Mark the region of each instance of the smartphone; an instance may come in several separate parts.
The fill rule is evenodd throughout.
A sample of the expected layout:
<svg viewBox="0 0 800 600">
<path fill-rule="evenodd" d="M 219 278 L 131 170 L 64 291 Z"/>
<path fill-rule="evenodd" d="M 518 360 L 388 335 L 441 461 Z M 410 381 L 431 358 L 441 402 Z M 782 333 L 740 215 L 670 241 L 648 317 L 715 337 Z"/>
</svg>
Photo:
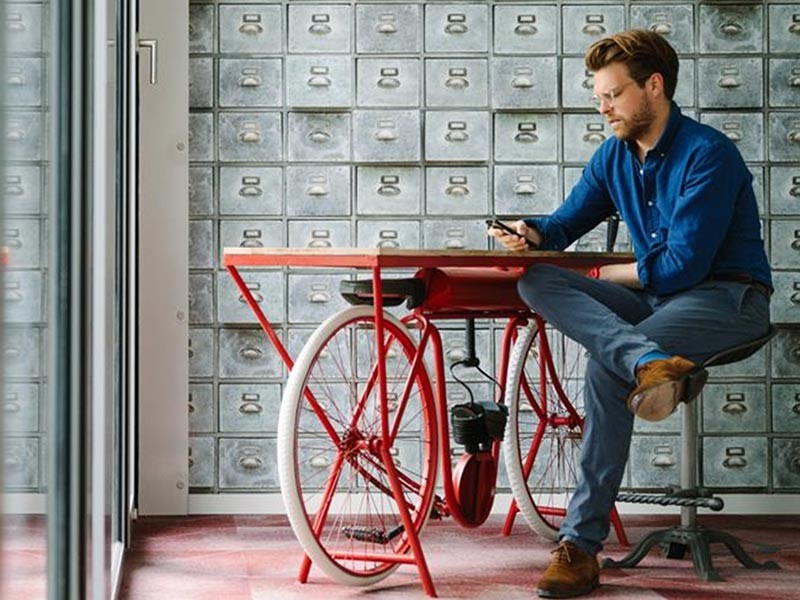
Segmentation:
<svg viewBox="0 0 800 600">
<path fill-rule="evenodd" d="M 495 218 L 493 219 L 486 219 L 486 223 L 489 228 L 493 227 L 501 230 L 509 234 L 517 236 L 522 237 L 518 232 L 499 220 Z M 523 238 L 526 242 L 529 249 L 534 249 L 534 244 L 529 240 Z"/>
</svg>

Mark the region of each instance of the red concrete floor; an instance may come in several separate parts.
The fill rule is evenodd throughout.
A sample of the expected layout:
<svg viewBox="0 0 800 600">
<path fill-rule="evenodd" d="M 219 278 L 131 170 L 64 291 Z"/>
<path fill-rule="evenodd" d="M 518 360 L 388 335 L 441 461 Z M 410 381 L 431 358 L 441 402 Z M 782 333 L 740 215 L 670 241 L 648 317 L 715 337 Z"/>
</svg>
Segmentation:
<svg viewBox="0 0 800 600">
<path fill-rule="evenodd" d="M 143 518 L 135 523 L 133 544 L 127 559 L 121 597 L 126 600 L 192 600 L 393 599 L 426 599 L 413 566 L 404 566 L 383 581 L 368 588 L 349 587 L 335 582 L 313 567 L 308 584 L 298 584 L 295 579 L 302 553 L 284 516 L 205 516 L 176 518 Z M 783 567 L 781 571 L 758 571 L 745 569 L 719 545 L 713 545 L 714 564 L 725 582 L 705 583 L 695 576 L 690 560 L 667 560 L 655 548 L 636 569 L 610 570 L 601 573 L 601 587 L 591 598 L 664 599 L 800 599 L 800 517 L 749 517 L 701 515 L 701 522 L 707 527 L 725 530 L 737 536 L 756 560 L 775 560 Z M 534 598 L 537 579 L 548 563 L 553 545 L 538 538 L 520 520 L 509 538 L 500 535 L 501 517 L 493 517 L 479 529 L 466 530 L 449 521 L 431 523 L 421 538 L 435 585 L 440 598 L 495 600 Z M 669 516 L 625 517 L 629 537 L 635 542 L 652 529 L 673 526 L 677 519 Z M 602 554 L 618 558 L 626 552 L 612 539 Z"/>
</svg>

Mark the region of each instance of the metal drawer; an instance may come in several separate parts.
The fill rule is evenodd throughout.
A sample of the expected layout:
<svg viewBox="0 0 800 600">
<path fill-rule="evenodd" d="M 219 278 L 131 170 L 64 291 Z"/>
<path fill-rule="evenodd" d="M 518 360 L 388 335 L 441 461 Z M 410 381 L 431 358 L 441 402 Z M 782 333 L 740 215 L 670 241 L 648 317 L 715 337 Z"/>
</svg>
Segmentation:
<svg viewBox="0 0 800 600">
<path fill-rule="evenodd" d="M 773 448 L 773 486 L 778 489 L 791 488 L 800 488 L 800 440 L 793 438 L 776 438 L 772 440 Z"/>
<path fill-rule="evenodd" d="M 695 95 L 695 59 L 679 59 L 679 76 L 674 97 L 674 101 L 682 108 L 696 106 Z M 688 111 L 682 111 L 686 114 L 690 116 Z"/>
<path fill-rule="evenodd" d="M 357 105 L 362 106 L 389 107 L 415 107 L 420 105 L 421 64 L 418 59 L 410 58 L 358 58 L 357 63 Z"/>
<path fill-rule="evenodd" d="M 350 215 L 351 177 L 351 170 L 349 166 L 315 166 L 288 166 L 286 176 L 287 181 L 286 192 L 286 214 L 291 215 L 313 216 Z"/>
<path fill-rule="evenodd" d="M 420 248 L 420 224 L 416 221 L 381 221 L 359 220 L 357 224 L 357 247 L 364 248 L 382 247 L 389 248 Z"/>
<path fill-rule="evenodd" d="M 425 117 L 425 158 L 429 161 L 487 161 L 489 157 L 490 135 L 489 114 L 484 112 L 437 112 L 427 111 Z"/>
<path fill-rule="evenodd" d="M 219 209 L 220 215 L 249 215 L 253 214 L 280 215 L 282 211 L 283 172 L 281 167 L 221 167 L 219 171 L 220 183 L 220 190 Z"/>
<path fill-rule="evenodd" d="M 759 3 L 741 4 L 700 4 L 699 9 L 699 20 L 700 24 L 699 49 L 701 53 L 758 53 L 763 51 L 763 41 L 764 23 L 763 6 Z"/>
<path fill-rule="evenodd" d="M 201 167 L 189 166 L 189 216 L 206 216 L 211 215 L 215 212 L 214 207 L 214 170 L 210 167 Z"/>
<path fill-rule="evenodd" d="M 6 160 L 35 161 L 44 159 L 46 150 L 46 138 L 44 134 L 44 115 L 37 112 L 27 112 L 7 111 L 5 117 L 5 136 Z"/>
<path fill-rule="evenodd" d="M 330 275 L 317 274 L 311 275 L 290 274 L 288 280 L 288 296 L 291 300 L 288 311 L 289 323 L 320 323 L 331 315 L 349 306 L 339 294 L 339 283 L 342 278 L 342 274 Z"/>
<path fill-rule="evenodd" d="M 228 220 L 220 220 L 220 263 L 222 259 L 222 250 L 226 247 L 258 248 L 265 247 L 284 247 L 283 225 L 280 221 L 255 220 L 251 221 Z M 224 264 L 220 264 L 221 269 Z"/>
<path fill-rule="evenodd" d="M 4 488 L 11 489 L 24 489 L 35 490 L 39 485 L 39 475 L 40 443 L 38 438 L 6 438 L 3 444 L 3 470 Z"/>
<path fill-rule="evenodd" d="M 727 113 L 702 113 L 700 121 L 719 130 L 735 144 L 746 161 L 764 161 L 764 123 L 762 114 L 744 113 Z"/>
<path fill-rule="evenodd" d="M 283 75 L 282 70 L 282 60 L 277 58 L 250 58 L 246 59 L 219 59 L 219 107 L 279 107 L 282 103 Z"/>
<path fill-rule="evenodd" d="M 283 18 L 281 5 L 220 5 L 219 9 L 220 53 L 253 54 L 280 53 L 283 48 Z"/>
<path fill-rule="evenodd" d="M 739 377 L 756 378 L 766 376 L 766 347 L 762 347 L 761 349 L 747 359 L 725 365 L 713 367 L 709 368 L 709 375 L 712 380 L 722 378 Z"/>
<path fill-rule="evenodd" d="M 209 273 L 189 273 L 189 297 L 188 299 L 190 323 L 194 325 L 199 324 L 209 324 L 213 322 L 214 318 L 213 297 L 214 299 L 213 284 L 213 275 Z"/>
<path fill-rule="evenodd" d="M 311 221 L 289 221 L 289 247 L 327 248 L 336 247 L 352 247 L 350 225 L 349 221 L 335 221 L 327 220 L 323 223 L 319 223 L 316 219 Z"/>
<path fill-rule="evenodd" d="M 787 161 L 795 162 L 800 160 L 800 113 L 771 113 L 768 118 L 769 128 L 769 160 L 782 162 Z"/>
<path fill-rule="evenodd" d="M 492 75 L 492 107 L 498 109 L 521 109 L 550 108 L 557 105 L 557 68 L 556 59 L 551 57 L 516 57 L 512 58 L 493 58 L 491 63 Z"/>
<path fill-rule="evenodd" d="M 771 340 L 771 371 L 773 376 L 778 378 L 795 377 L 800 373 L 800 332 L 788 330 L 780 330 L 776 336 Z"/>
<path fill-rule="evenodd" d="M 216 428 L 216 422 L 213 395 L 213 386 L 210 384 L 189 384 L 188 409 L 189 431 L 191 433 L 213 432 Z"/>
<path fill-rule="evenodd" d="M 770 166 L 770 188 L 771 192 L 770 203 L 770 212 L 775 215 L 795 215 L 800 216 L 800 166 Z"/>
<path fill-rule="evenodd" d="M 494 207 L 490 212 L 499 215 L 516 215 L 549 214 L 560 205 L 562 196 L 559 189 L 558 180 L 558 167 L 554 165 L 522 165 L 518 166 L 496 165 L 494 169 Z"/>
<path fill-rule="evenodd" d="M 209 108 L 213 107 L 214 101 L 214 81 L 213 62 L 211 58 L 189 58 L 189 108 Z"/>
<path fill-rule="evenodd" d="M 488 6 L 480 4 L 462 4 L 441 5 L 427 4 L 425 8 L 425 52 L 486 52 L 488 48 Z"/>
<path fill-rule="evenodd" d="M 353 83 L 352 62 L 350 56 L 313 55 L 287 56 L 286 101 L 288 106 L 306 108 L 346 108 L 350 106 L 353 93 Z"/>
<path fill-rule="evenodd" d="M 189 222 L 189 268 L 213 268 L 215 263 L 215 257 L 214 257 L 216 245 L 214 241 L 214 234 L 211 220 L 193 220 Z"/>
<path fill-rule="evenodd" d="M 353 112 L 353 157 L 356 162 L 364 163 L 383 162 L 419 162 L 421 152 L 420 148 L 421 124 L 419 111 L 392 111 L 358 110 Z"/>
<path fill-rule="evenodd" d="M 486 228 L 482 221 L 477 219 L 466 219 L 452 218 L 439 220 L 428 218 L 423 222 L 423 230 L 424 248 L 435 249 L 480 249 L 484 250 L 488 248 L 489 239 L 486 233 Z"/>
<path fill-rule="evenodd" d="M 487 107 L 489 103 L 488 98 L 488 64 L 486 59 L 461 59 L 449 58 L 445 59 L 425 59 L 426 107 L 447 107 L 451 108 L 472 107 Z"/>
<path fill-rule="evenodd" d="M 6 382 L 3 386 L 2 416 L 4 432 L 35 432 L 39 430 L 39 416 L 40 386 L 35 383 L 11 383 Z"/>
<path fill-rule="evenodd" d="M 786 4 L 772 5 L 768 7 L 769 15 L 769 53 L 785 53 L 796 54 L 800 35 L 800 6 L 796 4 Z"/>
<path fill-rule="evenodd" d="M 261 329 L 241 329 L 219 328 L 219 361 L 217 367 L 218 377 L 223 378 L 239 378 L 246 379 L 279 378 L 283 376 L 283 363 L 269 340 Z M 280 331 L 277 336 L 281 337 Z"/>
<path fill-rule="evenodd" d="M 792 220 L 780 221 L 774 220 L 770 221 L 770 247 L 771 267 L 781 269 L 800 269 L 800 219 L 794 219 Z"/>
<path fill-rule="evenodd" d="M 800 103 L 800 61 L 796 59 L 769 59 L 769 106 L 776 107 L 796 108 Z"/>
<path fill-rule="evenodd" d="M 285 288 L 283 274 L 279 271 L 271 271 L 265 272 L 246 269 L 240 273 L 246 286 L 269 321 L 274 324 L 285 322 L 284 299 Z M 227 273 L 222 273 L 218 281 L 217 313 L 216 318 L 218 323 L 234 323 L 255 324 L 256 318 L 234 281 Z"/>
<path fill-rule="evenodd" d="M 2 171 L 4 179 L 3 196 L 5 200 L 4 208 L 7 215 L 16 215 L 20 214 L 35 215 L 41 214 L 42 189 L 41 174 L 41 168 L 37 166 L 18 166 L 6 165 Z"/>
<path fill-rule="evenodd" d="M 564 52 L 573 54 L 577 53 L 583 54 L 590 45 L 600 39 L 621 31 L 625 28 L 625 17 L 623 5 L 568 5 L 562 7 L 562 43 Z"/>
<path fill-rule="evenodd" d="M 38 52 L 42 50 L 42 25 L 46 22 L 43 13 L 43 6 L 39 4 L 9 4 L 5 8 L 5 17 L 6 27 L 4 33 L 4 44 L 7 49 L 11 49 L 15 52 Z"/>
<path fill-rule="evenodd" d="M 563 106 L 571 108 L 584 108 L 589 109 L 594 108 L 591 99 L 594 92 L 594 76 L 592 72 L 587 69 L 583 58 L 571 58 L 567 57 L 561 59 L 562 65 L 562 99 Z"/>
<path fill-rule="evenodd" d="M 212 437 L 189 437 L 188 460 L 189 484 L 190 488 L 209 488 L 214 486 L 216 467 L 215 463 L 216 451 L 216 440 Z"/>
<path fill-rule="evenodd" d="M 700 58 L 698 64 L 698 74 L 699 80 L 705 83 L 699 87 L 699 100 L 698 105 L 702 108 L 761 108 L 763 104 L 763 61 L 759 58 Z"/>
<path fill-rule="evenodd" d="M 495 117 L 495 161 L 500 162 L 522 162 L 526 163 L 537 162 L 557 162 L 558 137 L 558 128 L 559 120 L 556 115 L 540 114 L 503 114 L 497 113 Z"/>
<path fill-rule="evenodd" d="M 14 219 L 5 219 L 3 226 L 3 245 L 8 249 L 9 255 L 8 259 L 9 265 L 15 268 L 37 268 L 42 266 L 40 243 L 41 231 L 41 224 L 39 220 L 33 219 Z"/>
<path fill-rule="evenodd" d="M 703 439 L 703 455 L 702 484 L 709 487 L 722 488 L 737 488 L 742 487 L 753 488 L 765 487 L 768 483 L 767 440 L 762 437 L 711 438 L 707 437 Z"/>
<path fill-rule="evenodd" d="M 556 52 L 556 31 L 558 24 L 558 17 L 555 6 L 521 5 L 495 5 L 494 10 L 494 54 L 518 54 L 547 53 L 551 54 Z"/>
<path fill-rule="evenodd" d="M 351 33 L 352 11 L 351 6 L 341 5 L 303 5 L 295 3 L 289 3 L 288 30 L 288 46 L 289 52 L 307 53 L 349 53 L 351 49 Z"/>
<path fill-rule="evenodd" d="M 631 488 L 664 488 L 668 486 L 678 484 L 680 478 L 679 473 L 679 467 L 681 451 L 679 436 L 633 436 L 629 460 L 631 475 Z"/>
<path fill-rule="evenodd" d="M 233 439 L 219 438 L 219 489 L 232 488 L 263 489 L 273 490 L 279 488 L 276 454 L 276 441 L 272 439 L 250 438 L 237 438 Z"/>
<path fill-rule="evenodd" d="M 663 36 L 678 53 L 694 53 L 694 19 L 693 8 L 691 4 L 668 5 L 663 4 L 637 5 L 630 5 L 630 27 L 635 28 L 646 29 L 658 33 Z"/>
<path fill-rule="evenodd" d="M 350 138 L 351 118 L 349 114 L 324 113 L 299 113 L 293 112 L 289 114 L 288 137 L 288 160 L 293 161 L 348 161 L 350 157 Z"/>
<path fill-rule="evenodd" d="M 426 215 L 465 215 L 472 214 L 485 215 L 488 211 L 488 169 L 484 167 L 432 167 L 426 169 Z"/>
<path fill-rule="evenodd" d="M 422 41 L 422 5 L 408 4 L 356 4 L 356 48 L 358 53 L 417 53 L 421 51 Z"/>
<path fill-rule="evenodd" d="M 767 424 L 766 391 L 764 384 L 751 384 L 730 383 L 726 384 L 709 384 L 702 390 L 703 432 L 766 432 Z"/>
<path fill-rule="evenodd" d="M 255 162 L 266 162 L 279 161 L 283 159 L 283 145 L 281 119 L 281 113 L 249 113 L 219 113 L 218 118 L 218 153 L 220 161 Z"/>
<path fill-rule="evenodd" d="M 778 432 L 785 432 L 800 433 L 800 385 L 791 383 L 785 384 L 773 384 L 771 388 L 772 421 L 773 431 Z"/>
<path fill-rule="evenodd" d="M 5 271 L 3 281 L 3 322 L 8 323 L 29 323 L 40 322 L 44 320 L 43 314 L 42 273 L 38 271 Z"/>
<path fill-rule="evenodd" d="M 209 113 L 189 113 L 189 131 L 188 135 L 189 149 L 189 160 L 209 162 L 214 160 L 214 125 L 213 114 Z"/>
<path fill-rule="evenodd" d="M 770 301 L 771 318 L 771 322 L 776 323 L 784 323 L 793 324 L 800 323 L 800 271 L 793 272 L 773 272 L 772 275 L 775 292 Z"/>
<path fill-rule="evenodd" d="M 277 429 L 277 423 L 281 400 L 281 384 L 254 385 L 220 384 L 219 389 L 220 432 L 246 432 L 275 433 Z"/>
<path fill-rule="evenodd" d="M 42 79 L 43 59 L 36 58 L 6 57 L 5 105 L 11 107 L 15 106 L 30 107 L 37 107 L 42 105 Z"/>
<path fill-rule="evenodd" d="M 188 346 L 189 366 L 189 377 L 212 377 L 214 374 L 214 340 L 215 338 L 213 329 L 190 327 L 189 332 Z"/>
<path fill-rule="evenodd" d="M 215 49 L 215 7 L 211 4 L 193 4 L 189 4 L 189 27 L 188 31 L 189 49 L 189 53 L 212 53 Z"/>
<path fill-rule="evenodd" d="M 360 166 L 357 170 L 356 214 L 373 215 L 420 215 L 421 193 L 421 169 L 417 167 L 370 167 Z"/>
<path fill-rule="evenodd" d="M 589 160 L 597 149 L 609 136 L 613 136 L 613 132 L 603 116 L 596 114 L 590 115 L 564 115 L 563 119 L 564 135 L 564 162 L 577 162 L 584 163 Z"/>
</svg>

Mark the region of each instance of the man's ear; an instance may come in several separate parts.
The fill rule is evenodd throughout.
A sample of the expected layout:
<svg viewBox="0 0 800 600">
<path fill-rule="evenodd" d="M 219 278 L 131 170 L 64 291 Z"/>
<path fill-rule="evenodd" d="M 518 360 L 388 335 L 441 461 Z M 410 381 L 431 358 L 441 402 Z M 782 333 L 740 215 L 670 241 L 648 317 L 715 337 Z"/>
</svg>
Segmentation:
<svg viewBox="0 0 800 600">
<path fill-rule="evenodd" d="M 651 92 L 657 95 L 664 95 L 664 79 L 662 73 L 654 72 L 650 77 L 646 85 L 649 87 Z"/>
</svg>

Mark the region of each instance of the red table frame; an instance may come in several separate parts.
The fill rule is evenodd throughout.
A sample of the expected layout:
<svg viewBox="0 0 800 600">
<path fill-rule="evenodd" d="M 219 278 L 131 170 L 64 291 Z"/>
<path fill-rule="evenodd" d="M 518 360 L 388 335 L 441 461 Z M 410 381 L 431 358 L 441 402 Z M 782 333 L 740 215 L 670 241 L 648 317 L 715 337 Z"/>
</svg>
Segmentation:
<svg viewBox="0 0 800 600">
<path fill-rule="evenodd" d="M 579 271 L 585 271 L 599 264 L 632 262 L 633 255 L 624 253 L 550 252 L 538 251 L 516 252 L 481 250 L 438 250 L 379 248 L 236 248 L 224 248 L 224 264 L 260 325 L 289 370 L 293 368 L 294 362 L 237 270 L 241 267 L 291 267 L 371 269 L 376 339 L 384 339 L 384 328 L 381 271 L 386 269 L 462 267 L 507 269 L 524 268 L 535 264 L 548 263 Z M 408 536 L 412 555 L 382 556 L 383 561 L 416 564 L 423 587 L 429 596 L 436 596 L 431 576 L 416 532 L 407 508 L 399 501 L 401 519 Z M 378 390 L 381 398 L 382 436 L 384 440 L 390 439 L 385 368 L 385 346 L 377 343 Z M 386 460 L 387 475 L 396 498 L 402 498 L 402 491 L 393 462 L 387 455 Z M 628 545 L 627 539 L 615 510 L 613 520 L 620 543 Z M 305 583 L 311 566 L 311 559 L 305 555 L 298 579 Z M 513 502 L 503 529 L 504 535 L 509 533 L 517 507 Z M 462 525 L 467 524 L 456 508 L 449 513 Z M 504 344 L 501 362 L 501 378 L 503 366 L 507 366 L 508 350 Z M 448 313 L 448 318 L 477 316 L 469 313 Z M 446 498 L 452 485 L 448 477 L 443 477 Z"/>
</svg>

